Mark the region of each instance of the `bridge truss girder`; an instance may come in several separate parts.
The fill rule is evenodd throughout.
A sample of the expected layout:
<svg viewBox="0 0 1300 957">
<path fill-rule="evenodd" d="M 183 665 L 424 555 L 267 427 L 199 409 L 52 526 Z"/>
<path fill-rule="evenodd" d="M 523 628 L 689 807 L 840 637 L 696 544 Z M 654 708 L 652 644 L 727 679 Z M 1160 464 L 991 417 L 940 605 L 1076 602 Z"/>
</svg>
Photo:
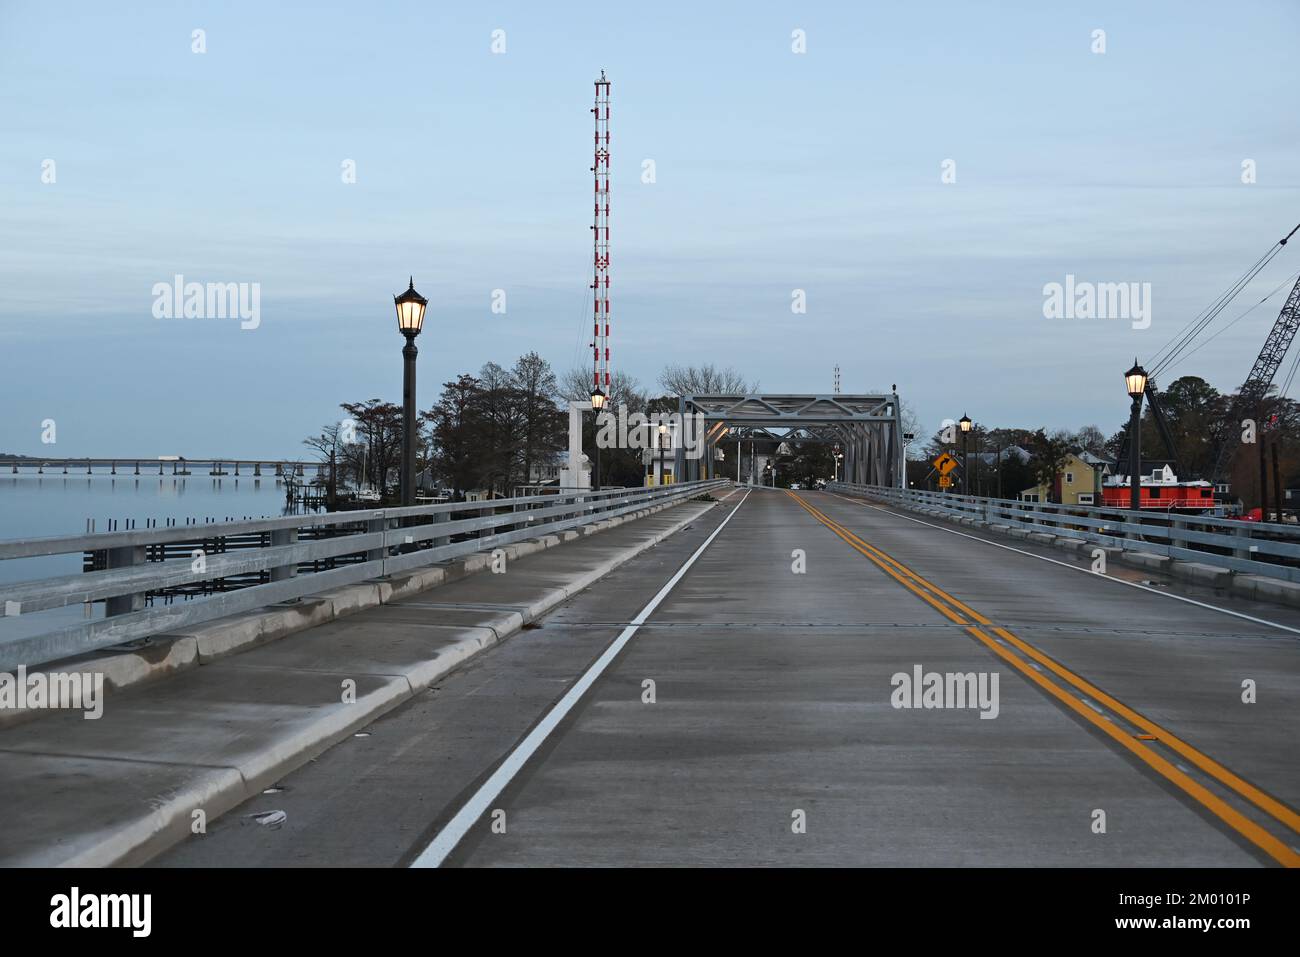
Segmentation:
<svg viewBox="0 0 1300 957">
<path fill-rule="evenodd" d="M 840 444 L 844 455 L 843 479 L 854 483 L 903 487 L 905 476 L 900 402 L 897 393 L 864 395 L 814 394 L 687 395 L 679 398 L 679 413 L 684 417 L 697 414 L 703 416 L 705 454 L 697 459 L 688 458 L 679 442 L 675 455 L 675 472 L 683 482 L 708 476 L 713 468 L 713 446 L 728 433 L 744 431 L 746 436 L 779 442 L 815 442 Z"/>
</svg>

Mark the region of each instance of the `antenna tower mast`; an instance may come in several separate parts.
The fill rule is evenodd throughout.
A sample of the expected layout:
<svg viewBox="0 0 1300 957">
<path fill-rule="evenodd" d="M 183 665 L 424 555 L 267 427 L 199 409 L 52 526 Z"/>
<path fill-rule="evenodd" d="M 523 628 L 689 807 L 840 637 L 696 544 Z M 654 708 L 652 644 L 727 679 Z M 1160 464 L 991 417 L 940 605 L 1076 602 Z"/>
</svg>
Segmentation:
<svg viewBox="0 0 1300 957">
<path fill-rule="evenodd" d="M 610 262 L 609 258 L 610 170 L 610 84 L 602 69 L 600 77 L 595 83 L 594 124 L 594 164 L 592 168 L 594 179 L 593 270 L 593 380 L 593 389 L 602 389 L 608 397 L 610 390 Z"/>
</svg>

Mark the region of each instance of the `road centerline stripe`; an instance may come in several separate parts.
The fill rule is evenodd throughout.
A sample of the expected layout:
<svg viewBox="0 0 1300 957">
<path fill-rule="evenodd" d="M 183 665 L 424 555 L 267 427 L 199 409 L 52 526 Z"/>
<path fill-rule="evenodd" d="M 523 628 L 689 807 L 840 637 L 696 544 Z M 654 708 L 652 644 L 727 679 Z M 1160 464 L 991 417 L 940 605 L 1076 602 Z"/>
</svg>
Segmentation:
<svg viewBox="0 0 1300 957">
<path fill-rule="evenodd" d="M 986 633 L 983 627 L 993 623 L 897 560 L 863 540 L 796 494 L 789 493 L 799 505 L 836 535 L 947 617 L 955 615 L 945 607 L 948 601 L 977 622 L 965 630 L 1036 685 L 1070 708 L 1162 775 L 1241 835 L 1280 863 L 1290 867 L 1300 866 L 1300 854 L 1237 810 L 1131 735 L 1047 678 L 1047 676 Z M 1300 831 L 1300 814 L 1228 770 L 1209 757 L 1077 675 L 1008 630 L 995 626 L 991 630 L 1025 655 L 1045 665 L 1052 673 L 1080 692 L 1099 701 L 1188 760 L 1246 800 L 1294 830 Z M 913 588 L 912 581 L 925 585 Z"/>
</svg>

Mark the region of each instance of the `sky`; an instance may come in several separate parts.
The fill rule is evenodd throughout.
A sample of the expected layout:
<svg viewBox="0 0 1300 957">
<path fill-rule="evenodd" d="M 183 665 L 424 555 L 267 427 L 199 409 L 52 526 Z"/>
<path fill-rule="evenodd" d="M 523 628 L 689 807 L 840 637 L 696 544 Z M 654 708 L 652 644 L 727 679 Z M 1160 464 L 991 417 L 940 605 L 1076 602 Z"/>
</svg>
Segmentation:
<svg viewBox="0 0 1300 957">
<path fill-rule="evenodd" d="M 603 68 L 612 83 L 612 231 L 613 365 L 652 387 L 665 363 L 731 365 L 770 392 L 830 392 L 836 363 L 846 393 L 896 386 L 928 431 L 964 413 L 989 426 L 1115 429 L 1128 416 L 1122 374 L 1135 357 L 1150 357 L 1300 219 L 1300 136 L 1293 70 L 1300 2 L 928 3 L 395 3 L 0 3 L 0 451 L 51 456 L 300 456 L 301 439 L 340 417 L 339 402 L 401 396 L 401 342 L 391 301 L 411 277 L 430 303 L 419 345 L 419 406 L 431 407 L 444 380 L 536 350 L 559 371 L 590 365 L 592 84 Z M 1285 289 L 1174 370 L 1231 390 L 1242 382 L 1280 307 Z M 1150 319 L 1045 317 L 1045 285 L 1077 281 L 1150 284 Z M 259 320 L 156 317 L 156 286 L 185 281 L 258 284 Z M 1225 315 L 1231 319 L 1300 269 L 1300 241 L 1293 241 Z M 505 313 L 492 312 L 494 290 L 505 291 Z"/>
</svg>

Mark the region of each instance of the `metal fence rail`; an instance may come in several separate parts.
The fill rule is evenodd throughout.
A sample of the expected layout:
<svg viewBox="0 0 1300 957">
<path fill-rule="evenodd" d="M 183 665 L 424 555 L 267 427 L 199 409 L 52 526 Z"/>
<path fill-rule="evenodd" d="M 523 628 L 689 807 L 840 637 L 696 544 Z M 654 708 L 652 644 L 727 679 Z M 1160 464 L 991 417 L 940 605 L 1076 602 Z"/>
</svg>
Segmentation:
<svg viewBox="0 0 1300 957">
<path fill-rule="evenodd" d="M 991 525 L 1024 529 L 1087 542 L 1106 548 L 1164 556 L 1292 582 L 1300 582 L 1300 528 L 1274 523 L 1251 523 L 1208 516 L 1079 505 L 1060 505 L 950 494 L 920 490 L 830 482 L 826 489 L 872 499 L 904 508 L 927 510 L 953 518 L 969 517 Z"/>
<path fill-rule="evenodd" d="M 101 551 L 107 558 L 103 570 L 0 584 L 0 609 L 8 617 L 96 601 L 105 602 L 106 617 L 7 639 L 0 636 L 0 672 L 22 665 L 32 667 L 63 658 L 372 579 L 634 512 L 649 506 L 676 502 L 728 484 L 727 480 L 710 480 L 651 488 L 572 492 L 555 495 L 367 510 L 0 542 L 0 561 Z M 150 595 L 167 588 L 263 572 L 267 581 L 202 598 L 148 607 Z M 149 562 L 147 553 L 164 554 L 163 544 L 211 542 L 252 533 L 268 533 L 271 545 L 210 554 L 204 550 L 185 558 Z M 351 562 L 300 575 L 303 566 L 348 556 Z M 333 535 L 299 542 L 301 530 L 329 528 Z"/>
</svg>

